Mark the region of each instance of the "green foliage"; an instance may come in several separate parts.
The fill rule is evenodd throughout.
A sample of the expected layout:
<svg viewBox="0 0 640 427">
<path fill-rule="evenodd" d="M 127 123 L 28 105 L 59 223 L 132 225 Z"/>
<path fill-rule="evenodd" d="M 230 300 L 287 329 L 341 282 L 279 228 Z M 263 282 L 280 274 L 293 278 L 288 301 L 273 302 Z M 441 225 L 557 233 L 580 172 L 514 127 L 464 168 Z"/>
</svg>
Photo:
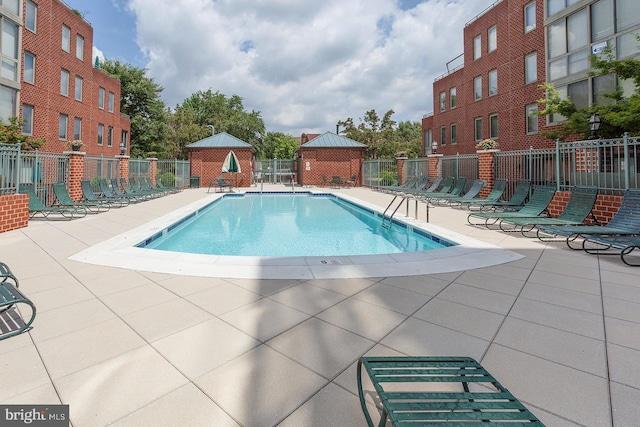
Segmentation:
<svg viewBox="0 0 640 427">
<path fill-rule="evenodd" d="M 393 172 L 387 171 L 383 171 L 380 175 L 380 185 L 391 185 L 395 182 L 397 181 L 397 174 Z"/>
<path fill-rule="evenodd" d="M 92 188 L 95 189 L 99 189 L 100 187 L 100 180 L 103 179 L 101 176 L 96 176 L 92 178 L 90 182 Z"/>
<path fill-rule="evenodd" d="M 175 175 L 170 172 L 166 172 L 162 174 L 156 179 L 163 185 L 169 187 L 171 187 L 175 186 Z"/>
<path fill-rule="evenodd" d="M 9 120 L 9 124 L 4 124 L 0 119 L 0 143 L 7 144 L 20 144 L 22 150 L 34 150 L 40 148 L 45 142 L 45 138 L 40 138 L 36 139 L 32 138 L 27 135 L 22 134 L 22 121 L 17 117 L 11 117 Z"/>
<path fill-rule="evenodd" d="M 132 157 L 142 157 L 148 152 L 157 152 L 159 158 L 167 158 L 172 148 L 167 142 L 171 129 L 169 125 L 169 113 L 164 103 L 160 98 L 163 88 L 152 79 L 146 76 L 146 70 L 122 63 L 117 60 L 106 60 L 100 64 L 101 69 L 120 81 L 121 85 L 121 112 L 130 116 L 131 123 L 130 148 Z"/>
<path fill-rule="evenodd" d="M 299 140 L 290 135 L 279 132 L 267 132 L 265 137 L 256 148 L 256 157 L 260 159 L 293 159 L 295 155 L 295 152 L 300 145 Z"/>
<path fill-rule="evenodd" d="M 226 132 L 252 145 L 257 147 L 265 134 L 265 126 L 259 111 L 245 111 L 242 98 L 238 95 L 226 96 L 218 91 L 214 92 L 210 88 L 206 91 L 199 91 L 183 101 L 182 105 L 176 108 L 188 109 L 193 111 L 192 122 L 207 131 L 202 137 L 210 136 L 210 130 L 206 125 L 214 125 L 216 132 Z M 198 139 L 187 142 L 194 142 Z M 183 125 L 187 125 L 186 121 Z"/>
</svg>

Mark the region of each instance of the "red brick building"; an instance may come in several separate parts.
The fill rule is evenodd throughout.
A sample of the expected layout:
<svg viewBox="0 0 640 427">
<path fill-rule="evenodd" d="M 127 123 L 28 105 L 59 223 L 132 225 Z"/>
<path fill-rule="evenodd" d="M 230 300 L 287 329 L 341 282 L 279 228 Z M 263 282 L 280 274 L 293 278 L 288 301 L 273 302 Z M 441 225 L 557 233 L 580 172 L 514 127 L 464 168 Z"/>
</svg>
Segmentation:
<svg viewBox="0 0 640 427">
<path fill-rule="evenodd" d="M 130 122 L 128 117 L 120 113 L 120 82 L 95 67 L 92 59 L 93 27 L 77 13 L 59 0 L 25 0 L 22 5 L 21 25 L 22 43 L 19 94 L 18 101 L 20 117 L 26 120 L 22 133 L 47 139 L 41 151 L 58 152 L 69 150 L 66 141 L 81 140 L 84 144 L 81 150 L 91 155 L 114 156 L 120 154 L 122 142 L 127 152 L 129 144 Z"/>
<path fill-rule="evenodd" d="M 430 154 L 432 141 L 438 141 L 437 154 L 475 153 L 477 142 L 489 138 L 496 140 L 503 151 L 551 146 L 555 143 L 538 134 L 546 125 L 546 117 L 530 115 L 538 110 L 537 101 L 546 95 L 538 86 L 545 82 L 544 2 L 540 0 L 503 0 L 496 3 L 465 26 L 463 64 L 438 78 L 433 82 L 434 106 L 433 114 L 425 116 L 422 121 L 424 154 Z"/>
</svg>

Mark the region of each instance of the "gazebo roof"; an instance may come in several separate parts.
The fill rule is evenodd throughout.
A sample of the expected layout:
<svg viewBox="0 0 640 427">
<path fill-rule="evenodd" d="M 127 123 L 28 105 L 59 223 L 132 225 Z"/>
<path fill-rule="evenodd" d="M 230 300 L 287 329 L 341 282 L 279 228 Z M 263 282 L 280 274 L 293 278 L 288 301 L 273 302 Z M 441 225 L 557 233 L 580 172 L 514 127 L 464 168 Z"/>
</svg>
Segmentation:
<svg viewBox="0 0 640 427">
<path fill-rule="evenodd" d="M 366 148 L 366 145 L 356 141 L 349 138 L 344 137 L 331 132 L 327 132 L 302 145 L 300 148 Z"/>
<path fill-rule="evenodd" d="M 187 145 L 185 148 L 191 149 L 196 148 L 252 148 L 251 144 L 245 142 L 225 132 L 219 133 Z"/>
</svg>

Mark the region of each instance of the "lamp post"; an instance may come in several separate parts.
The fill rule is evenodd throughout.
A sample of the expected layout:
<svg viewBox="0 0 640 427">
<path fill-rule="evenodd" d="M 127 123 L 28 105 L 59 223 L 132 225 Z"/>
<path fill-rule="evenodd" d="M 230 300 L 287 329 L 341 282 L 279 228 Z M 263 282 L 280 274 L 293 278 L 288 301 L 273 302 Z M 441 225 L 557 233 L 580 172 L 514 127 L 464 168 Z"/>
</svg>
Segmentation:
<svg viewBox="0 0 640 427">
<path fill-rule="evenodd" d="M 595 113 L 590 116 L 588 123 L 591 131 L 591 135 L 587 138 L 590 140 L 597 139 L 599 138 L 597 134 L 598 131 L 601 123 L 601 119 L 597 113 Z"/>
<path fill-rule="evenodd" d="M 124 141 L 122 141 L 119 146 L 120 150 L 120 155 L 123 156 L 125 155 L 125 145 Z"/>
<path fill-rule="evenodd" d="M 431 146 L 432 154 L 436 154 L 439 145 L 437 141 L 432 141 Z"/>
</svg>

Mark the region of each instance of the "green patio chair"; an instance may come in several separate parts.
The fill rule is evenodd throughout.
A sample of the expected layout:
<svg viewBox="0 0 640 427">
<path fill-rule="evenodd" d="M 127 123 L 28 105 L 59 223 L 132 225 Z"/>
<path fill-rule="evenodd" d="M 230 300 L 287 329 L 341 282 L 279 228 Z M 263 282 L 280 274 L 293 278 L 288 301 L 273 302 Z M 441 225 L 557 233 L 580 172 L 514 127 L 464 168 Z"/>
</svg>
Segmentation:
<svg viewBox="0 0 640 427">
<path fill-rule="evenodd" d="M 581 225 L 591 215 L 597 224 L 597 220 L 592 215 L 598 194 L 598 188 L 594 186 L 577 186 L 572 189 L 570 198 L 566 206 L 558 217 L 554 218 L 544 217 L 539 217 L 525 218 L 521 217 L 517 218 L 504 218 L 499 224 L 501 231 L 512 232 L 520 232 L 526 237 L 537 237 L 528 235 L 533 230 L 542 225 Z"/>
<path fill-rule="evenodd" d="M 517 181 L 515 189 L 509 200 L 504 201 L 500 200 L 494 201 L 474 202 L 474 207 L 477 207 L 479 211 L 512 211 L 517 210 L 524 205 L 529 196 L 531 187 L 531 181 L 527 179 L 521 179 Z"/>
<path fill-rule="evenodd" d="M 128 200 L 130 202 L 137 203 L 148 199 L 147 197 L 131 194 L 122 191 L 118 179 L 114 178 L 110 179 L 111 187 L 106 180 L 100 179 L 100 186 L 101 190 L 107 197 L 112 198 Z"/>
<path fill-rule="evenodd" d="M 387 192 L 392 192 L 401 191 L 409 189 L 417 183 L 418 179 L 417 177 L 413 177 L 406 180 L 401 184 L 398 185 L 399 179 L 394 181 L 391 185 L 379 186 L 376 189 L 380 191 Z"/>
<path fill-rule="evenodd" d="M 149 178 L 145 177 L 139 177 L 138 179 L 138 183 L 141 190 L 145 192 L 153 193 L 164 196 L 165 195 L 169 194 L 168 192 L 154 187 Z"/>
<path fill-rule="evenodd" d="M 429 184 L 429 178 L 425 176 L 426 177 L 418 178 L 410 187 L 399 190 L 389 192 L 393 193 L 408 194 L 413 194 L 418 193 L 423 191 L 427 191 L 426 188 Z"/>
<path fill-rule="evenodd" d="M 101 201 L 96 201 L 92 202 L 86 201 L 74 201 L 70 196 L 66 187 L 66 184 L 62 182 L 52 183 L 53 190 L 57 200 L 55 204 L 56 206 L 71 207 L 85 207 L 89 213 L 96 213 L 105 212 L 109 210 L 111 206 L 109 203 Z"/>
<path fill-rule="evenodd" d="M 83 200 L 89 202 L 100 202 L 105 203 L 112 207 L 123 207 L 129 205 L 129 200 L 124 198 L 106 197 L 108 196 L 103 194 L 99 195 L 94 192 L 90 180 L 81 180 L 81 187 L 83 195 Z"/>
<path fill-rule="evenodd" d="M 488 227 L 498 224 L 504 219 L 523 218 L 530 218 L 539 216 L 545 213 L 555 194 L 555 187 L 543 186 L 536 186 L 529 200 L 520 210 L 513 212 L 474 212 L 469 214 L 467 218 L 468 223 L 472 225 L 481 225 Z M 471 222 L 471 218 L 485 219 L 483 223 L 477 223 Z"/>
<path fill-rule="evenodd" d="M 31 219 L 40 214 L 45 219 L 64 219 L 69 220 L 83 217 L 87 215 L 87 210 L 83 207 L 72 207 L 50 206 L 45 205 L 38 197 L 33 184 L 23 184 L 19 186 L 18 194 L 27 194 L 29 197 L 29 218 Z"/>
<path fill-rule="evenodd" d="M 623 262 L 627 265 L 635 267 L 640 267 L 640 257 L 628 257 L 633 251 L 640 248 L 640 236 L 616 235 L 614 236 L 587 236 L 582 242 L 582 249 L 587 253 L 601 255 L 614 255 L 618 254 Z M 638 262 L 631 261 L 633 259 Z"/>
<path fill-rule="evenodd" d="M 0 329 L 0 340 L 2 340 L 22 333 L 28 330 L 35 319 L 36 315 L 36 307 L 31 300 L 24 295 L 19 289 L 19 283 L 7 264 L 0 262 L 0 276 L 2 279 L 0 282 L 0 311 L 1 323 L 4 325 Z M 25 322 L 20 316 L 17 311 L 11 309 L 18 304 L 22 304 L 30 307 L 31 311 L 29 320 Z"/>
<path fill-rule="evenodd" d="M 566 237 L 565 241 L 568 247 L 575 250 L 582 250 L 582 245 L 576 247 L 571 244 L 579 239 L 602 236 L 613 236 L 636 235 L 640 234 L 640 189 L 628 189 L 625 193 L 620 207 L 610 221 L 604 226 L 598 225 L 546 225 L 538 227 L 538 238 L 543 241 L 560 236 Z"/>
<path fill-rule="evenodd" d="M 445 193 L 439 193 L 437 192 L 431 195 L 425 196 L 423 194 L 423 198 L 428 199 L 430 202 L 435 204 L 437 200 L 460 197 L 463 193 L 466 186 L 467 179 L 463 177 L 457 179 L 454 187 L 449 192 Z"/>
<path fill-rule="evenodd" d="M 132 182 L 135 183 L 135 181 L 132 177 L 128 180 L 124 178 L 120 178 L 120 186 L 126 195 L 137 198 L 137 200 L 148 200 L 156 197 L 152 194 L 148 193 L 144 193 L 131 185 Z"/>
<path fill-rule="evenodd" d="M 499 201 L 502 197 L 508 185 L 508 181 L 500 179 L 494 181 L 494 184 L 492 190 L 486 198 L 482 198 L 476 197 L 466 200 L 457 202 L 450 203 L 450 206 L 453 207 L 467 208 L 470 210 L 474 210 L 474 207 L 479 206 L 481 207 L 484 204 L 490 204 Z"/>
<path fill-rule="evenodd" d="M 430 197 L 430 196 L 447 194 L 451 191 L 454 186 L 455 181 L 455 177 L 451 176 L 445 179 L 440 188 L 432 191 L 427 190 L 413 193 L 416 198 L 422 199 L 426 199 Z"/>
<path fill-rule="evenodd" d="M 395 357 L 362 357 L 357 363 L 357 386 L 360 403 L 367 425 L 373 427 L 374 423 L 367 408 L 361 372 L 365 370 L 371 380 L 382 407 L 379 427 L 385 426 L 388 419 L 393 426 L 442 426 L 446 425 L 459 426 L 494 426 L 498 425 L 544 427 L 543 423 L 474 359 L 469 357 L 408 357 L 399 356 Z"/>
<path fill-rule="evenodd" d="M 441 198 L 432 199 L 432 202 L 439 206 L 450 206 L 462 203 L 466 200 L 471 200 L 477 196 L 485 185 L 486 185 L 486 181 L 482 180 L 474 180 L 474 181 L 468 191 L 461 196 L 449 196 L 445 195 Z"/>
</svg>

